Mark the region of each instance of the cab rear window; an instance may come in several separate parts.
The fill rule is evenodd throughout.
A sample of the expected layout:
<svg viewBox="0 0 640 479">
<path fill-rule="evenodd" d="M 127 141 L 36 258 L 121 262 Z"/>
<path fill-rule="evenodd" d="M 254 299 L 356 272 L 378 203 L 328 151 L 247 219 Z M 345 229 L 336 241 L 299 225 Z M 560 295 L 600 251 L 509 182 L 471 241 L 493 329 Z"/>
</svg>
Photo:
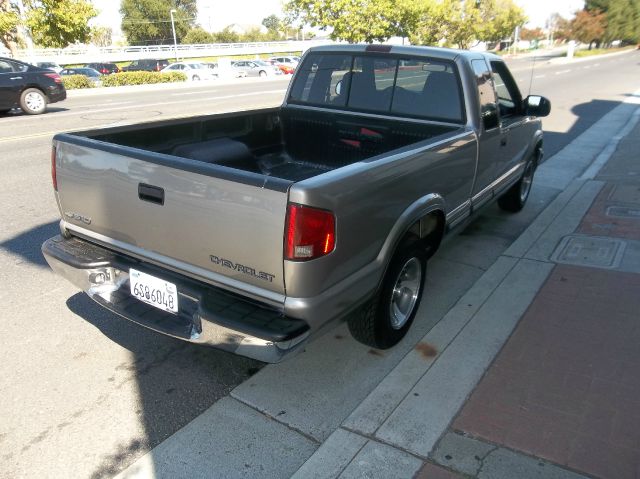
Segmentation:
<svg viewBox="0 0 640 479">
<path fill-rule="evenodd" d="M 437 59 L 398 57 L 390 55 L 366 55 L 314 53 L 307 56 L 300 67 L 290 93 L 289 102 L 295 104 L 343 109 L 391 115 L 412 117 L 459 123 L 464 122 L 464 115 L 461 91 L 458 73 L 454 63 Z"/>
</svg>

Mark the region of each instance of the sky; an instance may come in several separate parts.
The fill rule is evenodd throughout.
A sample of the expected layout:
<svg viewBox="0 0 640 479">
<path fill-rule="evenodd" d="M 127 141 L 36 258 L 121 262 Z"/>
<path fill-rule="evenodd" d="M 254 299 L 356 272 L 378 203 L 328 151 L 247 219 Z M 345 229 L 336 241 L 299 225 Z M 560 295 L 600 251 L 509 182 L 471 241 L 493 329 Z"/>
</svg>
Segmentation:
<svg viewBox="0 0 640 479">
<path fill-rule="evenodd" d="M 260 25 L 263 19 L 271 14 L 282 16 L 282 0 L 198 0 L 199 23 L 207 30 L 220 31 L 226 26 L 234 23 Z M 552 13 L 556 12 L 565 17 L 570 17 L 585 4 L 583 0 L 515 0 L 525 11 L 529 18 L 528 27 L 544 27 L 545 21 Z M 102 12 L 92 23 L 96 25 L 109 26 L 115 31 L 119 30 L 120 21 L 119 8 L 120 0 L 93 0 L 94 5 Z"/>
</svg>

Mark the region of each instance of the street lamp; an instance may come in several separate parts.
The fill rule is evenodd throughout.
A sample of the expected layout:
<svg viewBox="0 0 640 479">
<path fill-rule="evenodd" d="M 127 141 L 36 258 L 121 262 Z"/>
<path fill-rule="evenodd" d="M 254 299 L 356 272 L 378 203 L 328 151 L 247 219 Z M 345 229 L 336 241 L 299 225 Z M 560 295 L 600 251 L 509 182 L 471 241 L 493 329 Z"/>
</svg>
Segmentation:
<svg viewBox="0 0 640 479">
<path fill-rule="evenodd" d="M 174 46 L 174 50 L 176 61 L 177 63 L 178 61 L 177 46 L 176 34 L 173 14 L 177 12 L 177 10 L 173 9 L 170 10 L 171 23 L 173 35 Z"/>
</svg>

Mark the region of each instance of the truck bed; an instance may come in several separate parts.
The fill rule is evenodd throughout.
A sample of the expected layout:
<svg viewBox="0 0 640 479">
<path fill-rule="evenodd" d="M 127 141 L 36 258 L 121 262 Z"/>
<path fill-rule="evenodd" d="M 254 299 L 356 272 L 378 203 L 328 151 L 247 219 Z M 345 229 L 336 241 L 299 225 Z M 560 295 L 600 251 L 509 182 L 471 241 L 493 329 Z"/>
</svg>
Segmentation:
<svg viewBox="0 0 640 479">
<path fill-rule="evenodd" d="M 285 110 L 279 109 L 259 110 L 163 122 L 101 130 L 79 135 L 110 144 L 169 155 L 199 162 L 210 163 L 290 181 L 299 181 L 357 162 L 371 159 L 381 154 L 461 129 L 460 126 L 373 116 L 363 117 L 362 113 L 351 115 L 347 113 L 289 107 Z"/>
</svg>

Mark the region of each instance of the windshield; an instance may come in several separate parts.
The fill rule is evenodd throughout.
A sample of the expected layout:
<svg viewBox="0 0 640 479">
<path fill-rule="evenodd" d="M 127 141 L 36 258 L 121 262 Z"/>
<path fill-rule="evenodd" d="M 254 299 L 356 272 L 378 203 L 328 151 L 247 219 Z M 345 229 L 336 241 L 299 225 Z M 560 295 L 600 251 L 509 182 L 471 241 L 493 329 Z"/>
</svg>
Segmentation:
<svg viewBox="0 0 640 479">
<path fill-rule="evenodd" d="M 353 54 L 314 53 L 307 56 L 301 66 L 292 86 L 289 101 L 291 103 L 385 114 L 392 114 L 459 123 L 464 123 L 460 84 L 457 69 L 453 62 L 429 58 L 386 55 Z"/>
</svg>

